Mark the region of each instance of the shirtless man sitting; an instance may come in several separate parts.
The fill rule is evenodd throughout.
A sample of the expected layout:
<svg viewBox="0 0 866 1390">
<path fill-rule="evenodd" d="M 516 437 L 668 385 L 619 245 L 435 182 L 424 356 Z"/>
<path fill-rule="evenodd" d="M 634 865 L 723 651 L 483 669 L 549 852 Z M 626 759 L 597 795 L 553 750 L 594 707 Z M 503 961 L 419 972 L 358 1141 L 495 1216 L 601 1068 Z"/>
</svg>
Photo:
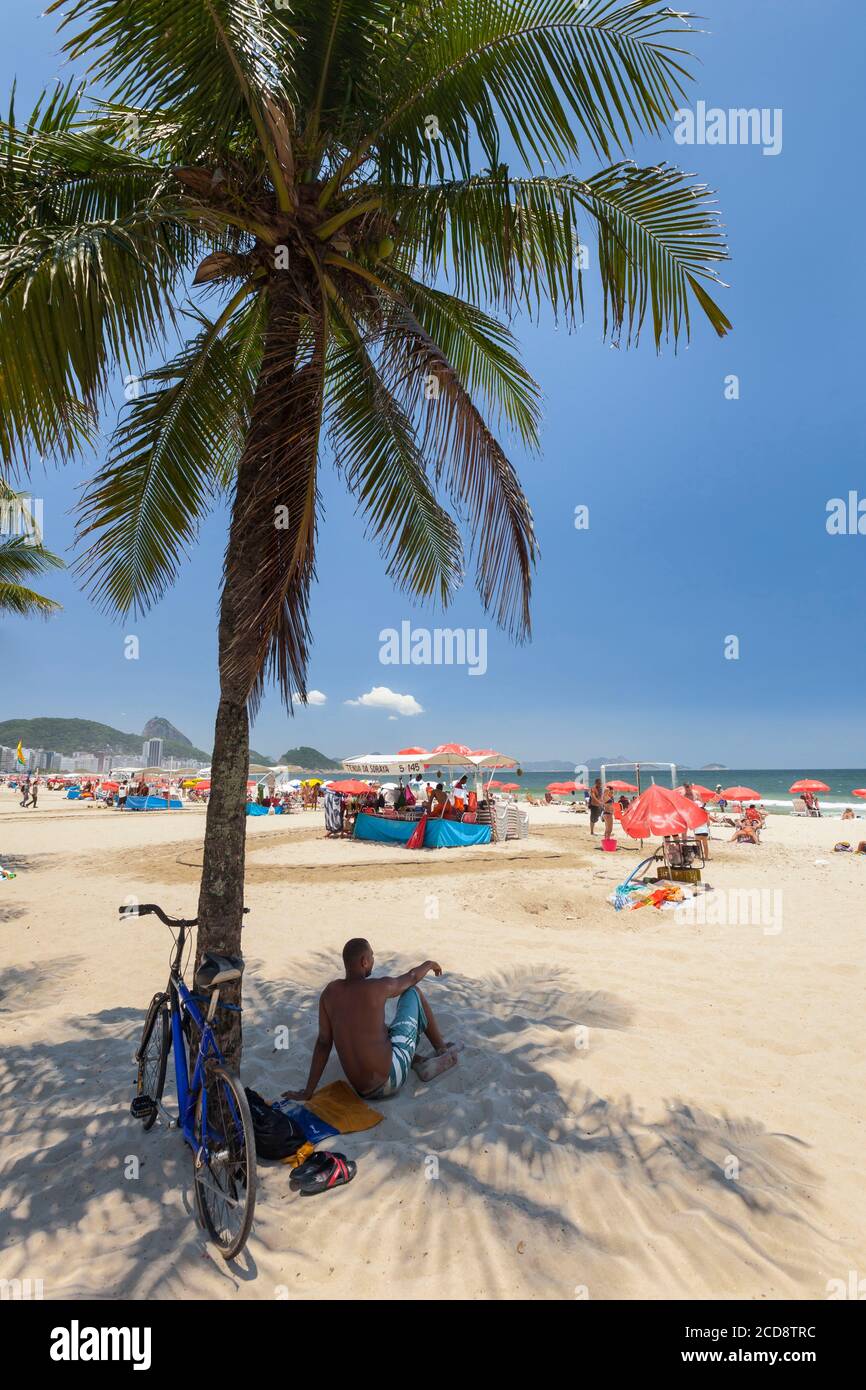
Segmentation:
<svg viewBox="0 0 866 1390">
<path fill-rule="evenodd" d="M 346 978 L 330 982 L 320 996 L 318 1033 L 305 1089 L 283 1093 L 289 1100 L 308 1100 L 316 1089 L 334 1044 L 347 1079 L 364 1099 L 381 1099 L 395 1093 L 405 1081 L 413 1064 L 420 1034 L 425 1032 L 436 1054 L 428 1064 L 418 1061 L 419 1074 L 426 1080 L 456 1064 L 458 1047 L 444 1041 L 425 996 L 416 986 L 427 973 L 442 974 L 441 965 L 429 960 L 399 976 L 371 978 L 375 960 L 371 945 L 362 938 L 348 940 L 342 952 Z M 400 996 L 395 1017 L 390 1025 L 384 1024 L 385 1001 Z"/>
</svg>

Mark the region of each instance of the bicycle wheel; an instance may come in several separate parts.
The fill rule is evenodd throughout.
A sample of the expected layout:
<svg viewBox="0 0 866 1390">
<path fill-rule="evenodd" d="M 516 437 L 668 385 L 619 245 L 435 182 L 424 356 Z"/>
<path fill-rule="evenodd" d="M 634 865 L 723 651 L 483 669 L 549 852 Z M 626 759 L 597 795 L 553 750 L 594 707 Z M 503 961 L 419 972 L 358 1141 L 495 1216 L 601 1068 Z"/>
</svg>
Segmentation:
<svg viewBox="0 0 866 1390">
<path fill-rule="evenodd" d="M 252 1223 L 256 1192 L 256 1163 L 253 1125 L 245 1093 L 237 1078 L 221 1065 L 211 1065 L 206 1073 L 207 1127 L 208 1163 L 202 1162 L 202 1091 L 197 1099 L 195 1120 L 194 1183 L 196 1206 L 199 1219 L 226 1260 L 232 1259 L 243 1248 Z"/>
<path fill-rule="evenodd" d="M 136 1059 L 138 1064 L 136 1087 L 136 1097 L 147 1097 L 155 1103 L 162 1100 L 171 1038 L 170 1019 L 167 997 L 164 993 L 154 997 L 148 1010 Z M 148 1131 L 154 1124 L 158 1113 L 155 1105 L 142 1119 L 144 1131 Z"/>
</svg>

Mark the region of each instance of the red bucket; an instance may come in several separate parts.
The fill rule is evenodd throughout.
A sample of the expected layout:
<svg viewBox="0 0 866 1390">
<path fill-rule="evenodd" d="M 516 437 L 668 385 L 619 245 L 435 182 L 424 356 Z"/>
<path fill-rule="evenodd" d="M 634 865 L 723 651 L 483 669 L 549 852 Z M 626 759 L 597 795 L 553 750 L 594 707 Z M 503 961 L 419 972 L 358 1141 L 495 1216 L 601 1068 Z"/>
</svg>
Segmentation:
<svg viewBox="0 0 866 1390">
<path fill-rule="evenodd" d="M 602 850 L 610 852 L 616 851 L 618 848 L 618 844 L 615 838 L 604 837 L 601 841 L 601 846 Z"/>
</svg>

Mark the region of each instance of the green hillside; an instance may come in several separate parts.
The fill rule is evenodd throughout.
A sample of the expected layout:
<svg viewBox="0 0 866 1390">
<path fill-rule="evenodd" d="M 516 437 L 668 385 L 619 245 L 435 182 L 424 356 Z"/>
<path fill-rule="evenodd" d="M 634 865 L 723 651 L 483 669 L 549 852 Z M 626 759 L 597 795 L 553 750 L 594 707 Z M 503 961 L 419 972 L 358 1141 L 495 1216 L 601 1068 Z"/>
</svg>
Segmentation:
<svg viewBox="0 0 866 1390">
<path fill-rule="evenodd" d="M 289 749 L 279 759 L 280 764 L 289 764 L 309 771 L 340 770 L 340 763 L 328 757 L 319 751 L 309 746 L 302 746 Z"/>
<path fill-rule="evenodd" d="M 66 756 L 79 752 L 94 754 L 107 753 L 141 756 L 144 737 L 142 733 L 128 733 L 95 721 L 63 718 L 39 717 L 37 718 L 0 721 L 0 744 L 15 747 L 19 739 L 25 747 L 49 749 Z M 208 762 L 211 757 L 211 752 L 194 747 L 181 733 L 180 738 L 164 738 L 163 751 L 165 756 L 180 759 Z M 250 750 L 250 761 L 269 765 L 272 760 L 254 750 Z M 168 722 L 153 720 L 151 724 Z"/>
</svg>

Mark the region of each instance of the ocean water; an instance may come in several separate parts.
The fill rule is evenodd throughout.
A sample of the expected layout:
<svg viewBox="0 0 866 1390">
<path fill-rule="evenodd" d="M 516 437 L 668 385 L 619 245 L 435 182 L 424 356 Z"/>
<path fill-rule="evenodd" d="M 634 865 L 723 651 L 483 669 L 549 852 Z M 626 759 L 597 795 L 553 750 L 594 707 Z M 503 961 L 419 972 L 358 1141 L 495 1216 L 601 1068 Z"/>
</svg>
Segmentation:
<svg viewBox="0 0 866 1390">
<path fill-rule="evenodd" d="M 831 788 L 830 792 L 817 794 L 821 810 L 841 812 L 848 805 L 866 816 L 866 798 L 852 796 L 854 788 L 866 788 L 866 769 L 834 769 L 806 768 L 784 769 L 742 769 L 728 768 L 717 771 L 707 771 L 677 766 L 676 786 L 687 779 L 714 790 L 719 782 L 722 787 L 743 786 L 759 792 L 761 801 L 769 811 L 788 811 L 794 798 L 789 789 L 794 782 L 807 778 L 823 782 Z M 510 771 L 494 774 L 499 780 L 519 782 L 522 790 L 541 796 L 550 782 L 574 780 L 574 766 L 535 772 L 526 772 L 520 777 Z M 670 775 L 666 770 L 641 768 L 641 786 L 642 791 L 654 780 L 664 786 L 670 786 Z M 607 771 L 610 778 L 635 784 L 634 772 L 626 767 Z M 593 769 L 590 775 L 595 776 L 599 769 Z"/>
</svg>

